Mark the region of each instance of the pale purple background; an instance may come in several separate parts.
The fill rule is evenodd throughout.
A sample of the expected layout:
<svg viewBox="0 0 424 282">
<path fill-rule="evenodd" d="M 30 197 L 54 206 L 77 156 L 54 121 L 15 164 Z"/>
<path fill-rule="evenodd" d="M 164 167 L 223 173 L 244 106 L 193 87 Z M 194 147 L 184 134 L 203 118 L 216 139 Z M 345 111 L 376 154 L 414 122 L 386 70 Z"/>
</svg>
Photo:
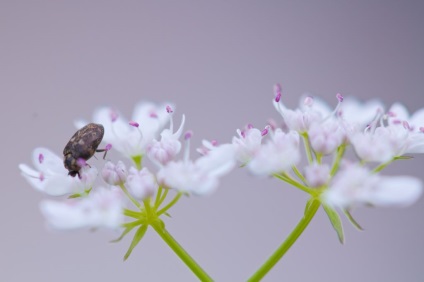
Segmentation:
<svg viewBox="0 0 424 282">
<path fill-rule="evenodd" d="M 73 121 L 81 117 L 89 119 L 94 109 L 101 105 L 111 105 L 130 115 L 134 104 L 141 100 L 172 101 L 178 106 L 176 117 L 186 113 L 187 127 L 196 132 L 192 144 L 199 145 L 202 138 L 230 141 L 237 128 L 250 122 L 262 128 L 269 117 L 278 117 L 271 104 L 273 83 L 283 83 L 284 100 L 291 106 L 296 105 L 299 96 L 306 91 L 325 98 L 334 106 L 336 92 L 366 99 L 379 96 L 387 105 L 400 100 L 413 111 L 423 106 L 424 70 L 424 4 L 419 1 L 228 1 L 222 3 L 199 1 L 173 1 L 158 3 L 135 1 L 4 1 L 0 1 L 0 83 L 2 131 L 1 135 L 2 159 L 0 166 L 2 185 L 0 212 L 0 281 L 196 281 L 195 277 L 151 229 L 126 263 L 122 258 L 130 242 L 129 238 L 118 244 L 107 243 L 117 235 L 109 231 L 60 233 L 47 230 L 38 208 L 39 201 L 45 197 L 31 188 L 19 174 L 18 163 L 29 163 L 32 149 L 41 145 L 60 153 L 74 130 Z M 264 261 L 292 229 L 303 214 L 305 194 L 276 181 L 255 179 L 241 168 L 223 180 L 219 190 L 212 197 L 183 199 L 172 211 L 173 219 L 166 221 L 169 230 L 194 258 L 218 281 L 244 281 Z M 361 209 L 353 212 L 367 231 L 359 233 L 345 221 L 346 244 L 341 246 L 322 210 L 285 258 L 270 272 L 264 281 L 424 281 L 424 200 L 407 209 Z M 385 173 L 414 175 L 423 178 L 424 157 L 418 156 L 413 160 L 392 165 Z M 120 159 L 118 154 L 111 154 L 114 160 Z"/>
</svg>

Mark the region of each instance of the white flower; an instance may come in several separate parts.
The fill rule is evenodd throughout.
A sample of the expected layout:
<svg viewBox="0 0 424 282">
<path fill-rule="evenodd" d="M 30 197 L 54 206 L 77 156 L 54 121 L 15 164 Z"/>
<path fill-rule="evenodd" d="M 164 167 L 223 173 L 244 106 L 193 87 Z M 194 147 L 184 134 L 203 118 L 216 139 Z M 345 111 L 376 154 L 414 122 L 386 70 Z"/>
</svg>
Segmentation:
<svg viewBox="0 0 424 282">
<path fill-rule="evenodd" d="M 234 167 L 236 162 L 235 157 L 235 147 L 231 144 L 222 144 L 222 145 L 211 147 L 207 154 L 201 157 L 196 160 L 196 164 L 201 170 L 210 172 L 219 177 L 224 175 L 230 172 Z"/>
<path fill-rule="evenodd" d="M 355 128 L 360 131 L 363 130 L 373 122 L 378 114 L 384 112 L 384 105 L 380 101 L 376 100 L 371 100 L 363 103 L 356 99 L 351 97 L 348 97 L 343 100 L 343 102 L 337 112 L 337 116 L 341 117 L 349 126 L 351 128 Z"/>
<path fill-rule="evenodd" d="M 111 185 L 119 185 L 125 182 L 128 174 L 125 165 L 122 161 L 118 161 L 116 165 L 109 161 L 104 165 L 104 166 L 102 173 L 103 180 L 107 183 Z"/>
<path fill-rule="evenodd" d="M 420 180 L 416 178 L 407 176 L 382 176 L 372 173 L 365 168 L 355 164 L 346 167 L 336 175 L 328 189 L 322 194 L 322 199 L 330 205 L 344 209 L 359 205 L 386 206 L 408 206 L 414 203 L 420 196 L 422 192 L 422 184 Z"/>
<path fill-rule="evenodd" d="M 200 157 L 194 162 L 188 159 L 181 161 L 172 161 L 160 169 L 157 175 L 159 182 L 164 184 L 168 187 L 179 191 L 191 193 L 198 195 L 204 195 L 212 193 L 217 187 L 219 183 L 219 178 L 228 173 L 235 166 L 234 147 L 230 144 L 226 144 L 218 146 L 211 150 L 205 155 Z"/>
<path fill-rule="evenodd" d="M 158 189 L 158 185 L 156 181 L 155 176 L 145 167 L 140 171 L 131 166 L 129 173 L 126 184 L 128 190 L 135 198 L 140 199 L 144 199 L 153 196 Z"/>
<path fill-rule="evenodd" d="M 303 112 L 307 112 L 312 111 L 321 117 L 327 117 L 331 115 L 333 111 L 329 105 L 325 101 L 318 97 L 314 97 L 311 95 L 302 95 L 299 100 L 299 109 Z"/>
<path fill-rule="evenodd" d="M 280 102 L 273 101 L 274 106 L 277 110 L 282 116 L 284 120 L 285 124 L 289 129 L 302 133 L 307 131 L 313 122 L 319 122 L 323 120 L 329 112 L 327 113 L 325 105 L 319 101 L 315 101 L 310 97 L 306 97 L 304 100 L 304 106 L 302 106 L 298 109 L 294 110 L 288 109 Z M 315 103 L 318 103 L 318 105 L 314 106 Z"/>
<path fill-rule="evenodd" d="M 329 166 L 325 164 L 320 164 L 314 163 L 304 168 L 306 169 L 305 170 L 305 177 L 309 186 L 314 187 L 318 187 L 323 185 L 327 183 L 330 179 L 330 168 Z"/>
<path fill-rule="evenodd" d="M 185 121 L 185 117 L 183 114 L 181 124 L 178 130 L 174 133 L 172 132 L 172 128 L 168 129 L 164 129 L 161 134 L 161 141 L 153 140 L 152 142 L 147 148 L 147 154 L 150 159 L 163 165 L 174 159 L 176 155 L 180 152 L 181 148 L 181 143 L 179 139 L 182 133 Z"/>
<path fill-rule="evenodd" d="M 61 202 L 48 200 L 42 201 L 40 204 L 41 211 L 50 226 L 57 229 L 66 229 L 64 230 L 83 228 L 94 228 L 103 227 L 115 229 L 119 227 L 123 222 L 123 199 L 122 192 L 118 189 L 108 189 L 100 187 L 99 188 L 93 189 L 87 197 L 66 200 Z"/>
<path fill-rule="evenodd" d="M 315 152 L 317 152 L 326 155 L 333 153 L 343 142 L 345 138 L 345 132 L 339 121 L 333 119 L 329 119 L 325 121 L 320 123 L 312 123 L 309 129 L 308 134 L 311 145 Z"/>
<path fill-rule="evenodd" d="M 159 182 L 165 184 L 167 187 L 178 190 L 178 191 L 189 192 L 196 194 L 202 194 L 202 192 L 198 193 L 196 192 L 201 191 L 210 191 L 215 189 L 218 183 L 218 179 L 197 167 L 194 162 L 190 161 L 172 161 L 165 166 L 161 169 L 159 171 L 157 175 Z"/>
<path fill-rule="evenodd" d="M 99 109 L 94 112 L 93 119 L 94 123 L 99 123 L 103 125 L 105 130 L 103 141 L 112 144 L 114 148 L 125 156 L 131 158 L 144 155 L 147 147 L 153 139 L 157 137 L 164 126 L 169 120 L 170 116 L 166 109 L 166 105 L 156 105 L 152 103 L 140 103 L 136 105 L 131 122 L 123 117 L 113 109 L 108 107 L 104 107 Z M 76 124 L 78 129 L 88 123 L 83 121 L 78 121 Z"/>
<path fill-rule="evenodd" d="M 350 139 L 352 144 L 353 145 L 358 156 L 364 161 L 377 162 L 385 162 L 389 161 L 395 157 L 410 153 L 424 153 L 424 134 L 420 132 L 420 133 L 413 132 L 401 125 L 392 124 L 388 126 L 383 126 L 377 127 L 372 133 L 372 130 L 364 132 L 358 132 L 352 135 Z"/>
<path fill-rule="evenodd" d="M 55 196 L 63 195 L 71 193 L 80 193 L 91 188 L 98 174 L 97 169 L 94 167 L 89 168 L 88 166 L 83 167 L 80 172 L 81 178 L 68 176 L 68 171 L 64 166 L 62 159 L 48 149 L 44 148 L 36 148 L 33 152 L 32 158 L 35 170 L 24 164 L 20 164 L 19 167 L 24 178 L 36 189 L 47 194 Z"/>
<path fill-rule="evenodd" d="M 291 131 L 288 133 L 284 133 L 281 129 L 277 129 L 268 141 L 262 145 L 260 149 L 249 163 L 248 167 L 254 174 L 261 175 L 269 175 L 273 173 L 279 173 L 288 170 L 300 160 L 299 143 L 299 135 L 296 131 Z"/>
<path fill-rule="evenodd" d="M 233 137 L 232 143 L 235 147 L 236 159 L 242 164 L 247 164 L 250 160 L 256 153 L 260 148 L 262 140 L 262 135 L 260 130 L 252 127 L 248 127 L 247 129 L 242 131 L 240 129 L 236 130 L 239 137 Z"/>
<path fill-rule="evenodd" d="M 390 133 L 388 129 L 384 127 L 377 127 L 374 132 L 358 132 L 351 136 L 350 140 L 354 148 L 356 153 L 361 160 L 369 162 L 378 162 L 382 163 L 387 162 L 393 159 L 396 155 L 399 149 L 399 148 L 392 143 L 389 137 Z"/>
</svg>

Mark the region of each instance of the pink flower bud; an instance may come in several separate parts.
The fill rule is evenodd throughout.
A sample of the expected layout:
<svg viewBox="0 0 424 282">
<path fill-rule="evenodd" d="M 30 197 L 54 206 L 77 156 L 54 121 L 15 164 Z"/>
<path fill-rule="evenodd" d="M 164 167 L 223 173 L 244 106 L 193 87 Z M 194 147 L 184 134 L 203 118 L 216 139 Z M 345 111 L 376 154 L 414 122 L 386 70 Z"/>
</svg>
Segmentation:
<svg viewBox="0 0 424 282">
<path fill-rule="evenodd" d="M 158 185 L 154 176 L 146 167 L 139 171 L 131 166 L 127 180 L 127 186 L 128 190 L 135 198 L 140 199 L 144 199 L 154 195 L 154 194 L 158 188 Z"/>
<path fill-rule="evenodd" d="M 127 177 L 127 171 L 125 166 L 123 162 L 119 161 L 115 166 L 112 162 L 107 162 L 104 166 L 102 172 L 102 176 L 104 181 L 109 184 L 112 185 L 118 185 L 122 184 L 126 181 Z"/>
</svg>

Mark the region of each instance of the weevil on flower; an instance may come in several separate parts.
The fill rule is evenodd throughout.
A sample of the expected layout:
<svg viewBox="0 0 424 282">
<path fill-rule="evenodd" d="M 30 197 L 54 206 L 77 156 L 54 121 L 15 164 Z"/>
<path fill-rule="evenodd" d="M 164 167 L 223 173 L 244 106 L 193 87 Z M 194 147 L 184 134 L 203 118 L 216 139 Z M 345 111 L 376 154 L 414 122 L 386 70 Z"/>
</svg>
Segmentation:
<svg viewBox="0 0 424 282">
<path fill-rule="evenodd" d="M 103 158 L 105 159 L 107 152 L 110 148 L 110 145 L 107 145 L 105 149 L 97 149 L 103 138 L 104 132 L 104 127 L 100 124 L 90 123 L 85 126 L 77 131 L 71 138 L 65 147 L 63 151 L 64 159 L 64 164 L 65 168 L 69 170 L 68 175 L 75 177 L 77 174 L 80 178 L 80 171 L 82 164 L 93 156 L 97 152 L 105 152 Z"/>
</svg>

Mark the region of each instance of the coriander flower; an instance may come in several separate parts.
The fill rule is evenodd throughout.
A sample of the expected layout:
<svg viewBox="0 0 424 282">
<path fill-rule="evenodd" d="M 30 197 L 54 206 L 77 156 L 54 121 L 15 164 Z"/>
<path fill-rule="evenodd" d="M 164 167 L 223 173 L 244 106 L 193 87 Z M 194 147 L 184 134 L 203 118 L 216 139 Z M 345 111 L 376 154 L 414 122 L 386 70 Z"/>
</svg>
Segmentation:
<svg viewBox="0 0 424 282">
<path fill-rule="evenodd" d="M 402 145 L 396 142 L 396 138 L 390 138 L 392 134 L 397 132 L 391 132 L 390 129 L 383 127 L 377 127 L 374 132 L 358 132 L 354 134 L 349 138 L 354 148 L 356 153 L 361 160 L 368 162 L 377 162 L 384 163 L 389 161 L 393 159 L 399 153 L 401 153 Z M 404 136 L 399 136 L 402 141 L 406 141 L 406 135 L 402 135 Z"/>
<path fill-rule="evenodd" d="M 157 192 L 158 186 L 155 176 L 145 167 L 139 171 L 133 167 L 130 167 L 129 173 L 126 184 L 130 193 L 137 199 L 141 199 L 142 200 L 152 196 Z"/>
<path fill-rule="evenodd" d="M 291 131 L 287 133 L 284 132 L 280 129 L 276 129 L 275 132 L 271 132 L 271 137 L 261 146 L 247 166 L 251 172 L 257 175 L 270 175 L 274 173 L 278 173 L 283 172 L 289 169 L 300 161 L 299 141 L 299 134 L 295 131 Z"/>
<path fill-rule="evenodd" d="M 98 173 L 97 169 L 94 167 L 83 166 L 81 170 L 81 178 L 68 176 L 68 170 L 64 168 L 63 159 L 58 156 L 48 149 L 42 147 L 34 149 L 32 156 L 34 169 L 25 164 L 20 164 L 19 167 L 21 171 L 21 175 L 37 190 L 53 196 L 58 196 L 73 193 L 80 193 L 85 191 L 91 189 Z"/>
<path fill-rule="evenodd" d="M 314 99 L 309 96 L 303 99 L 303 102 L 298 109 L 294 110 L 289 109 L 285 107 L 281 100 L 274 100 L 273 103 L 276 110 L 280 113 L 284 120 L 285 125 L 287 126 L 289 130 L 293 130 L 302 133 L 307 132 L 312 123 L 316 122 L 320 122 L 324 120 L 331 112 L 325 104 L 318 99 Z"/>
<path fill-rule="evenodd" d="M 307 184 L 311 187 L 319 187 L 328 183 L 328 182 L 331 178 L 330 173 L 330 167 L 326 164 L 322 164 L 314 163 L 305 167 L 305 178 L 307 182 Z"/>
<path fill-rule="evenodd" d="M 337 112 L 337 116 L 341 117 L 349 126 L 349 128 L 354 128 L 358 130 L 363 130 L 373 122 L 378 114 L 384 112 L 384 105 L 379 101 L 375 99 L 364 102 L 362 102 L 352 97 L 348 97 L 343 100 L 343 102 Z"/>
<path fill-rule="evenodd" d="M 170 129 L 164 129 L 161 133 L 161 138 L 160 142 L 155 139 L 147 146 L 147 155 L 150 159 L 163 165 L 174 159 L 176 155 L 180 152 L 181 148 L 181 143 L 179 139 L 182 133 L 185 121 L 185 117 L 183 114 L 181 123 L 178 129 L 174 134 L 173 129 L 173 120 L 171 115 L 170 125 Z M 170 109 L 170 107 L 167 108 Z"/>
<path fill-rule="evenodd" d="M 335 119 L 329 119 L 320 123 L 312 123 L 308 131 L 308 134 L 311 145 L 315 152 L 325 155 L 331 154 L 344 142 L 346 134 L 344 129 L 339 121 Z"/>
<path fill-rule="evenodd" d="M 235 147 L 235 152 L 237 161 L 244 165 L 247 164 L 260 148 L 263 136 L 260 130 L 250 125 L 248 125 L 245 130 L 237 130 L 238 137 L 233 137 L 232 143 Z"/>
<path fill-rule="evenodd" d="M 114 186 L 119 185 L 126 182 L 127 177 L 128 173 L 125 165 L 122 161 L 118 161 L 116 165 L 109 161 L 104 165 L 102 172 L 102 174 L 103 180 L 107 183 Z"/>
<path fill-rule="evenodd" d="M 381 121 L 379 127 L 373 126 L 362 132 L 356 132 L 352 134 L 350 138 L 351 142 L 354 147 L 356 152 L 361 159 L 365 161 L 378 162 L 386 162 L 405 154 L 418 153 L 424 153 L 424 132 L 414 132 L 406 121 L 399 124 L 392 123 L 386 126 Z"/>
<path fill-rule="evenodd" d="M 182 192 L 191 193 L 198 195 L 204 195 L 212 193 L 217 187 L 219 183 L 219 178 L 228 173 L 235 165 L 235 152 L 232 144 L 222 144 L 224 145 L 215 146 L 204 155 L 200 157 L 195 161 L 189 160 L 189 146 L 187 146 L 184 159 L 179 161 L 172 161 L 161 167 L 157 175 L 158 181 L 168 187 Z M 191 137 L 186 136 L 187 143 Z"/>
</svg>

